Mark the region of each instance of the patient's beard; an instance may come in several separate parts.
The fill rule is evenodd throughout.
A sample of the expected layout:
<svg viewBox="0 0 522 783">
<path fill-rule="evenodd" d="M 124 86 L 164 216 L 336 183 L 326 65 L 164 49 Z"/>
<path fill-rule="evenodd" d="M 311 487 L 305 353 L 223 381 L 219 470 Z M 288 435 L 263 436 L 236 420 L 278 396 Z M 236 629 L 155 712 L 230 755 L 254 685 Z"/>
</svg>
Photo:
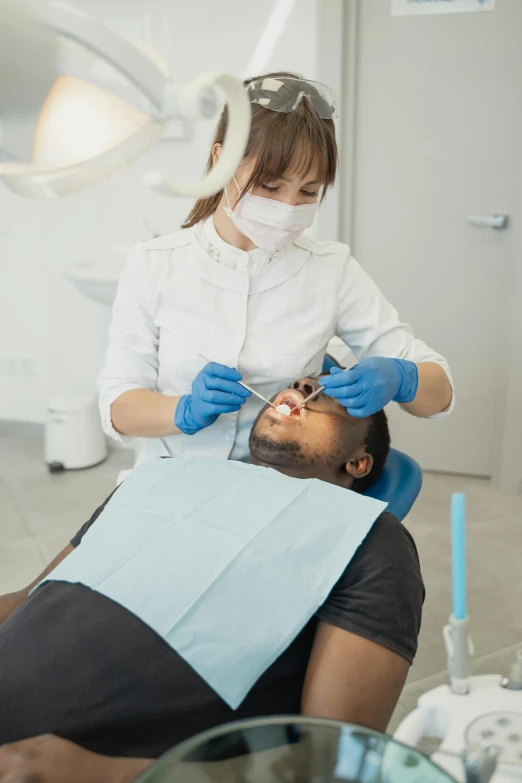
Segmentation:
<svg viewBox="0 0 522 783">
<path fill-rule="evenodd" d="M 249 441 L 251 460 L 281 466 L 300 466 L 310 464 L 310 461 L 304 453 L 300 442 L 289 440 L 281 442 L 265 434 L 256 433 L 255 428 L 251 432 Z"/>
</svg>

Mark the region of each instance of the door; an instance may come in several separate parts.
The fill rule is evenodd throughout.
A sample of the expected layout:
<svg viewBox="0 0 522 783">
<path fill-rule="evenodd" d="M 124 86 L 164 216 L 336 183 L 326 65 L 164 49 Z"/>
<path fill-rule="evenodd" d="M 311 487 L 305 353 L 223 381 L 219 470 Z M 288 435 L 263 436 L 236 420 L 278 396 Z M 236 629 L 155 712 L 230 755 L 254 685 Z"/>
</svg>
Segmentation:
<svg viewBox="0 0 522 783">
<path fill-rule="evenodd" d="M 417 421 L 391 405 L 390 416 L 394 445 L 418 459 L 424 469 L 488 476 L 494 471 L 495 448 L 507 377 L 510 281 L 514 266 L 515 197 L 517 161 L 520 151 L 522 100 L 522 1 L 498 0 L 495 12 L 392 18 L 390 0 L 358 1 L 356 132 L 355 172 L 343 171 L 345 184 L 353 177 L 353 227 L 349 241 L 356 256 L 419 337 L 448 358 L 453 369 L 458 407 L 450 418 L 436 422 Z M 474 226 L 466 220 L 469 215 L 487 216 L 502 213 L 511 216 L 506 230 Z"/>
</svg>

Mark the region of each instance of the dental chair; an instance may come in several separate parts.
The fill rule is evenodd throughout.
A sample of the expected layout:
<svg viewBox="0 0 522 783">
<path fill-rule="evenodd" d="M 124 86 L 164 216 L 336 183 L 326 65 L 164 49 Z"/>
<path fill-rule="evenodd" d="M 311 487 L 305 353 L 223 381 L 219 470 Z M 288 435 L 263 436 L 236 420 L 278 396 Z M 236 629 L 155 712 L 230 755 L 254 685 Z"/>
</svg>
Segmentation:
<svg viewBox="0 0 522 783">
<path fill-rule="evenodd" d="M 385 465 L 380 478 L 364 493 L 368 496 L 388 503 L 387 510 L 401 521 L 407 516 L 420 492 L 422 485 L 422 471 L 418 463 L 406 454 L 396 449 L 391 448 Z M 323 373 L 329 373 L 332 366 L 341 366 L 333 357 L 327 354 L 323 364 Z"/>
</svg>

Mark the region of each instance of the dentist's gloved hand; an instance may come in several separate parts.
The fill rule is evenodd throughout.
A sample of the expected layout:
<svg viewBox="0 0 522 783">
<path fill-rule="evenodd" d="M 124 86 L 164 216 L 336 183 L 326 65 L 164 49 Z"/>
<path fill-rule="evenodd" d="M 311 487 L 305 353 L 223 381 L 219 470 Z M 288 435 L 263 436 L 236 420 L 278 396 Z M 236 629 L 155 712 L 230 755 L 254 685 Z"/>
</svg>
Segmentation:
<svg viewBox="0 0 522 783">
<path fill-rule="evenodd" d="M 337 399 L 353 417 L 363 418 L 370 416 L 384 408 L 391 401 L 405 403 L 413 401 L 416 395 L 418 384 L 418 368 L 412 361 L 381 357 L 365 358 L 356 366 L 348 370 L 343 370 L 337 366 L 330 369 L 330 376 L 321 377 L 321 383 L 325 388 L 324 394 Z"/>
<path fill-rule="evenodd" d="M 192 394 L 181 396 L 176 409 L 174 422 L 176 427 L 185 434 L 192 435 L 213 424 L 222 413 L 229 413 L 238 411 L 252 393 L 236 382 L 243 378 L 238 371 L 221 364 L 210 362 L 198 374 L 192 384 Z"/>
</svg>

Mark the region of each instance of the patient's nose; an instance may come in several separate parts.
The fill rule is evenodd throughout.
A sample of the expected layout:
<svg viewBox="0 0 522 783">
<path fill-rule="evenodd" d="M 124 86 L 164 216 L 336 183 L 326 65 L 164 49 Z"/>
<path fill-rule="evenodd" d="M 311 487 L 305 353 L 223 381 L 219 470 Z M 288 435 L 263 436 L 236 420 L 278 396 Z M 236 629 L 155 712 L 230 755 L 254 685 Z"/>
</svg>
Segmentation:
<svg viewBox="0 0 522 783">
<path fill-rule="evenodd" d="M 295 381 L 292 385 L 292 388 L 298 390 L 303 393 L 305 397 L 309 395 L 319 387 L 319 383 L 316 381 L 306 377 Z"/>
</svg>

